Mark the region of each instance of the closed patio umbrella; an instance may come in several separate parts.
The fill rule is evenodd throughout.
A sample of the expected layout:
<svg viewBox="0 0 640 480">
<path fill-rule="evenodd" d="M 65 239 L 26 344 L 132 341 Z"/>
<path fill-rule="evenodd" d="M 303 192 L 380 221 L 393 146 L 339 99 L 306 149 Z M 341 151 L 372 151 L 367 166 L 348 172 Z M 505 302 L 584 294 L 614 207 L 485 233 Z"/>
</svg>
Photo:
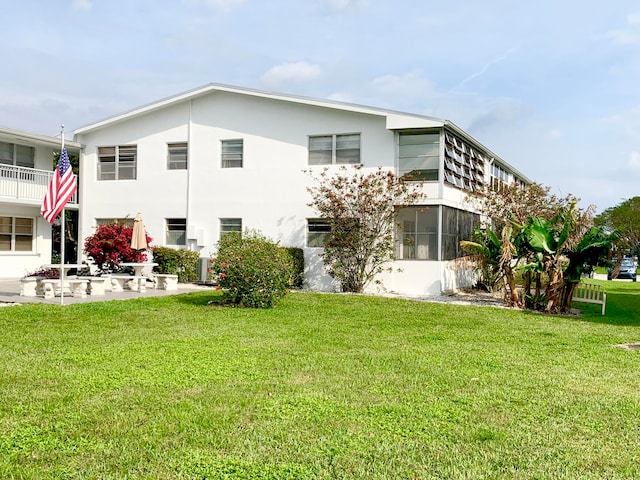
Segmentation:
<svg viewBox="0 0 640 480">
<path fill-rule="evenodd" d="M 148 247 L 146 239 L 146 231 L 142 219 L 141 213 L 138 213 L 134 220 L 132 236 L 131 243 L 131 248 L 134 250 L 146 250 Z"/>
</svg>

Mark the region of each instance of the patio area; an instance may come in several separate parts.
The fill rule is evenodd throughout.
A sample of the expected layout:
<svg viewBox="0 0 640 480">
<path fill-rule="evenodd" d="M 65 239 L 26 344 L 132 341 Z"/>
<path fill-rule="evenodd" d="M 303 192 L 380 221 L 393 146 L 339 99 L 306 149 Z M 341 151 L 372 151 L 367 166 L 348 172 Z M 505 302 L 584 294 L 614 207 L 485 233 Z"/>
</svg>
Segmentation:
<svg viewBox="0 0 640 480">
<path fill-rule="evenodd" d="M 145 297 L 154 297 L 179 294 L 193 291 L 211 289 L 211 287 L 194 284 L 178 284 L 178 290 L 173 290 L 155 289 L 152 282 L 149 281 L 145 292 L 140 292 L 129 290 L 125 290 L 121 292 L 108 292 L 103 296 L 88 295 L 83 298 L 64 293 L 64 305 L 81 303 L 131 299 Z M 0 307 L 18 304 L 39 303 L 60 305 L 60 297 L 48 298 L 41 296 L 20 296 L 21 284 L 19 277 L 14 279 L 0 279 Z"/>
</svg>

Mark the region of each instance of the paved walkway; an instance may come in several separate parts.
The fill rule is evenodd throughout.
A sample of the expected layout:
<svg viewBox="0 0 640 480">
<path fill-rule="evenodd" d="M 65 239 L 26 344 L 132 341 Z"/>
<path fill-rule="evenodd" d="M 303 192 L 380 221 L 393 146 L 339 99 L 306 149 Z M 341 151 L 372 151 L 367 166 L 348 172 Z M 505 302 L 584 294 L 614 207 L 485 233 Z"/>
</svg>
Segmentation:
<svg viewBox="0 0 640 480">
<path fill-rule="evenodd" d="M 70 294 L 66 294 L 63 299 L 64 305 L 82 303 L 102 301 L 122 300 L 145 297 L 154 297 L 172 295 L 212 288 L 207 286 L 192 284 L 178 284 L 178 290 L 171 291 L 154 289 L 152 283 L 148 281 L 146 292 L 142 293 L 127 290 L 120 293 L 107 292 L 104 296 L 93 296 L 89 295 L 85 298 L 72 297 Z M 15 304 L 40 303 L 61 305 L 61 300 L 59 296 L 52 299 L 46 299 L 42 297 L 28 297 L 20 296 L 20 279 L 0 279 L 0 307 Z"/>
</svg>

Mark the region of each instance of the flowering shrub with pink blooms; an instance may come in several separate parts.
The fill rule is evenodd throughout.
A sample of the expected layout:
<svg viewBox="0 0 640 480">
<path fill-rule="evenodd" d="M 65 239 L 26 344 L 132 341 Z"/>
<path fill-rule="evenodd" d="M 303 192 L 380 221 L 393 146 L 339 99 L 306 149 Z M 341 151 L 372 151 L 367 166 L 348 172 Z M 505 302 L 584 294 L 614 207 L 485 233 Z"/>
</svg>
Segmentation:
<svg viewBox="0 0 640 480">
<path fill-rule="evenodd" d="M 315 184 L 307 189 L 312 199 L 308 205 L 315 209 L 319 217 L 325 219 L 330 225 L 330 235 L 324 246 L 323 260 L 329 274 L 339 281 L 343 291 L 359 293 L 383 271 L 388 270 L 389 262 L 394 259 L 394 228 L 396 220 L 396 207 L 419 204 L 423 197 L 420 183 L 404 181 L 392 172 L 379 168 L 375 170 L 364 170 L 360 164 L 351 168 L 341 167 L 337 172 L 333 169 L 324 169 L 319 175 L 314 177 Z"/>
<path fill-rule="evenodd" d="M 218 243 L 217 256 L 210 261 L 210 274 L 213 280 L 217 282 L 222 292 L 224 302 L 239 306 L 255 308 L 268 308 L 274 306 L 279 299 L 283 297 L 291 286 L 294 271 L 291 257 L 286 250 L 259 233 L 254 231 L 245 231 L 242 235 L 239 231 L 225 234 Z"/>
<path fill-rule="evenodd" d="M 121 262 L 143 262 L 147 261 L 147 254 L 143 251 L 138 251 L 131 249 L 131 242 L 133 227 L 114 223 L 112 224 L 104 224 L 97 227 L 94 235 L 87 237 L 84 244 L 84 251 L 89 258 L 95 263 L 101 272 L 112 272 L 118 270 Z M 149 235 L 146 235 L 149 246 L 152 239 Z"/>
</svg>

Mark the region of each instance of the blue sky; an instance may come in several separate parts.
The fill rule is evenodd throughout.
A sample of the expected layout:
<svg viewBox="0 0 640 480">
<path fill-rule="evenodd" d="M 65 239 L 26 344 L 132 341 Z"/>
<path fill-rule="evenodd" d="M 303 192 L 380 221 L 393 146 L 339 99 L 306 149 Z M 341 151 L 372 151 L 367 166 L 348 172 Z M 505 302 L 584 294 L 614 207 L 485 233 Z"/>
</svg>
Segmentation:
<svg viewBox="0 0 640 480">
<path fill-rule="evenodd" d="M 453 0 L 446 2 L 423 0 L 23 0 L 3 4 L 3 34 L 0 40 L 3 73 L 0 77 L 0 126 L 56 136 L 62 123 L 69 135 L 76 128 L 111 115 L 212 82 L 345 101 L 449 119 L 535 181 L 548 186 L 558 195 L 574 194 L 582 199 L 581 206 L 595 204 L 600 212 L 640 193 L 640 6 L 626 0 L 599 2 L 592 0 L 540 0 L 536 2 Z"/>
</svg>

